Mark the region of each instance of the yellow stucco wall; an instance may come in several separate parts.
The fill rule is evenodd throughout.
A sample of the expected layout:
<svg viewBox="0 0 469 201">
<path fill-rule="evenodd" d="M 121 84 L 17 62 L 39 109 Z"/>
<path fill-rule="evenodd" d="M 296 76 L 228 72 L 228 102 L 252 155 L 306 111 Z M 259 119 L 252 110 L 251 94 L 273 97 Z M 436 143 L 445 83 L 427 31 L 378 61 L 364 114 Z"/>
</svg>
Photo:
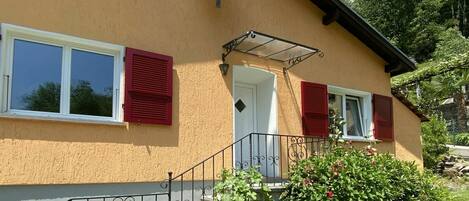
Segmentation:
<svg viewBox="0 0 469 201">
<path fill-rule="evenodd" d="M 23 184 L 59 184 L 82 183 L 135 182 L 153 181 L 165 179 L 168 171 L 180 172 L 232 142 L 232 122 L 231 71 L 223 78 L 218 68 L 223 44 L 244 32 L 251 29 L 319 48 L 325 52 L 325 58 L 314 57 L 292 69 L 288 78 L 284 76 L 278 63 L 236 53 L 229 56 L 228 63 L 257 66 L 277 73 L 279 129 L 280 133 L 301 134 L 300 103 L 300 80 L 335 85 L 390 96 L 389 74 L 384 73 L 384 61 L 357 39 L 336 23 L 326 26 L 321 23 L 323 13 L 308 0 L 257 0 L 222 1 L 222 9 L 216 9 L 214 1 L 188 0 L 102 0 L 98 1 L 78 0 L 3 0 L 0 9 L 0 22 L 13 24 L 131 47 L 174 56 L 174 68 L 173 126 L 145 125 L 102 125 L 54 121 L 15 119 L 0 117 L 0 157 L 0 185 Z M 419 119 L 395 99 L 394 108 L 396 142 L 379 144 L 381 150 L 395 153 L 401 159 L 416 160 L 421 164 Z"/>
</svg>

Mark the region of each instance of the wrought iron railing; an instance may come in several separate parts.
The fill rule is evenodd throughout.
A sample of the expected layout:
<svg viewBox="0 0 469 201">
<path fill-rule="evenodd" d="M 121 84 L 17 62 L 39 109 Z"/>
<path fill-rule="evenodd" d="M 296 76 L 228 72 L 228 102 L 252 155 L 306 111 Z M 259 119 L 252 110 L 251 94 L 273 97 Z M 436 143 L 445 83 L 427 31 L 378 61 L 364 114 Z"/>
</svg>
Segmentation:
<svg viewBox="0 0 469 201">
<path fill-rule="evenodd" d="M 254 166 L 264 177 L 264 181 L 270 185 L 281 185 L 287 181 L 288 171 L 297 161 L 324 153 L 327 149 L 327 139 L 307 136 L 300 136 L 273 134 L 252 133 L 243 137 L 192 167 L 176 176 L 171 176 L 169 185 L 172 189 L 168 192 L 172 201 L 190 201 L 199 200 L 202 198 L 211 198 L 214 194 L 214 187 L 219 179 L 222 169 L 246 169 Z"/>
<path fill-rule="evenodd" d="M 188 169 L 176 175 L 171 172 L 168 173 L 168 179 L 162 186 L 165 192 L 155 194 L 137 195 L 130 195 L 71 199 L 70 201 L 164 201 L 181 201 L 212 200 L 215 193 L 214 187 L 220 180 L 220 175 L 223 169 L 247 169 L 252 167 L 256 168 L 264 177 L 264 182 L 270 185 L 282 185 L 287 181 L 289 169 L 300 160 L 310 157 L 320 155 L 326 152 L 328 145 L 328 139 L 308 136 L 284 135 L 276 134 L 252 133 L 243 137 Z"/>
</svg>

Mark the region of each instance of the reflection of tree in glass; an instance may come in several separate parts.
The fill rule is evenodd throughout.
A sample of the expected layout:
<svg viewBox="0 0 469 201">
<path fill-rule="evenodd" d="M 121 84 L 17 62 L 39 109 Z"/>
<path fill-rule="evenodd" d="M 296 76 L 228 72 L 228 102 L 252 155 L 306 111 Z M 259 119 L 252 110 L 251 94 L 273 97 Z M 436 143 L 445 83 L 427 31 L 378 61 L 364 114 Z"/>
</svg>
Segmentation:
<svg viewBox="0 0 469 201">
<path fill-rule="evenodd" d="M 27 95 L 22 98 L 25 105 L 25 109 L 35 111 L 36 111 L 59 112 L 60 98 L 60 90 L 61 88 L 60 83 L 47 82 L 40 85 L 37 89 L 32 91 L 30 95 Z"/>
<path fill-rule="evenodd" d="M 102 116 L 112 116 L 112 88 L 106 88 L 104 94 L 98 94 L 94 92 L 90 85 L 89 81 L 80 80 L 77 84 L 72 86 L 71 94 L 70 107 L 70 112 L 74 114 L 82 114 Z"/>
<path fill-rule="evenodd" d="M 72 85 L 71 89 L 70 104 L 70 113 L 75 114 L 80 114 L 102 116 L 112 116 L 112 87 L 106 88 L 103 94 L 95 93 L 91 86 L 90 82 L 81 80 L 77 83 L 79 84 Z M 27 109 L 35 111 L 42 111 L 59 112 L 60 94 L 60 84 L 48 82 L 41 85 L 29 95 L 25 96 L 23 99 Z"/>
</svg>

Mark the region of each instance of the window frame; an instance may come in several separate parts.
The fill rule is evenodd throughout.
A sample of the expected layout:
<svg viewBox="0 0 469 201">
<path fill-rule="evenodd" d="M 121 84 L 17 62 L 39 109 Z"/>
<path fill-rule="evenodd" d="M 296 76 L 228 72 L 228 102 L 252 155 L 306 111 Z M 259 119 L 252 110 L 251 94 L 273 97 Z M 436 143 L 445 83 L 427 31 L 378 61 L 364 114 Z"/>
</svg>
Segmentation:
<svg viewBox="0 0 469 201">
<path fill-rule="evenodd" d="M 346 121 L 346 102 L 347 98 L 352 99 L 358 100 L 359 107 L 358 108 L 360 114 L 361 112 L 361 121 L 363 136 L 355 136 L 347 135 L 347 127 L 346 123 L 343 127 L 343 139 L 350 140 L 374 140 L 373 132 L 372 109 L 372 94 L 368 92 L 345 88 L 336 86 L 328 85 L 328 94 L 333 94 L 342 96 L 342 112 L 344 120 Z"/>
<path fill-rule="evenodd" d="M 346 95 L 345 100 L 345 108 L 343 108 L 343 111 L 347 111 L 346 105 L 348 100 L 356 101 L 358 106 L 357 108 L 359 115 L 359 123 L 361 126 L 361 131 L 363 136 L 353 136 L 354 137 L 362 137 L 366 136 L 366 132 L 364 128 L 365 124 L 364 120 L 364 116 L 362 110 L 363 104 L 360 102 L 362 102 L 362 98 L 348 95 Z M 348 137 L 348 128 L 346 130 Z M 353 137 L 351 136 L 349 136 L 349 137 Z"/>
<path fill-rule="evenodd" d="M 25 117 L 30 117 L 43 119 L 47 119 L 100 122 L 123 122 L 123 110 L 121 106 L 124 98 L 124 94 L 121 89 L 123 89 L 123 67 L 124 63 L 125 47 L 108 43 L 85 39 L 67 35 L 49 32 L 3 23 L 0 25 L 2 38 L 0 46 L 0 51 L 1 55 L 0 62 L 0 72 L 2 76 L 0 84 L 0 93 L 2 96 L 0 99 L 0 115 L 4 116 Z M 60 107 L 59 113 L 38 111 L 11 109 L 11 94 L 13 61 L 14 43 L 15 39 L 60 47 L 62 47 L 62 53 Z M 110 117 L 76 114 L 70 114 L 71 69 L 72 71 L 71 60 L 72 50 L 79 50 L 103 55 L 114 56 L 113 79 L 112 116 Z"/>
</svg>

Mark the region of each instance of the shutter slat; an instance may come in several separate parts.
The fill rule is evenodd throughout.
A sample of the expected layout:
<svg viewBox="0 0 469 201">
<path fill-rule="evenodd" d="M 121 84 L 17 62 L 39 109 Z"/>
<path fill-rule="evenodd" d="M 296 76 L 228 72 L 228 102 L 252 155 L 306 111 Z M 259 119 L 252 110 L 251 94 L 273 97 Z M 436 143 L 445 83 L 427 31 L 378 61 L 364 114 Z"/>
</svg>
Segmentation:
<svg viewBox="0 0 469 201">
<path fill-rule="evenodd" d="M 392 97 L 385 96 L 374 94 L 373 97 L 373 113 L 374 131 L 374 135 L 376 139 L 384 140 L 388 141 L 394 139 L 393 126 L 393 116 Z"/>
<path fill-rule="evenodd" d="M 306 82 L 301 83 L 302 91 L 302 110 L 303 132 L 304 135 L 308 135 L 322 137 L 327 137 L 329 132 L 328 129 L 328 98 L 327 86 L 325 85 Z"/>
<path fill-rule="evenodd" d="M 172 121 L 172 57 L 135 49 L 127 48 L 126 51 L 126 70 L 125 75 L 126 79 L 126 89 L 124 109 L 124 120 L 128 122 L 159 124 L 171 125 Z"/>
</svg>

